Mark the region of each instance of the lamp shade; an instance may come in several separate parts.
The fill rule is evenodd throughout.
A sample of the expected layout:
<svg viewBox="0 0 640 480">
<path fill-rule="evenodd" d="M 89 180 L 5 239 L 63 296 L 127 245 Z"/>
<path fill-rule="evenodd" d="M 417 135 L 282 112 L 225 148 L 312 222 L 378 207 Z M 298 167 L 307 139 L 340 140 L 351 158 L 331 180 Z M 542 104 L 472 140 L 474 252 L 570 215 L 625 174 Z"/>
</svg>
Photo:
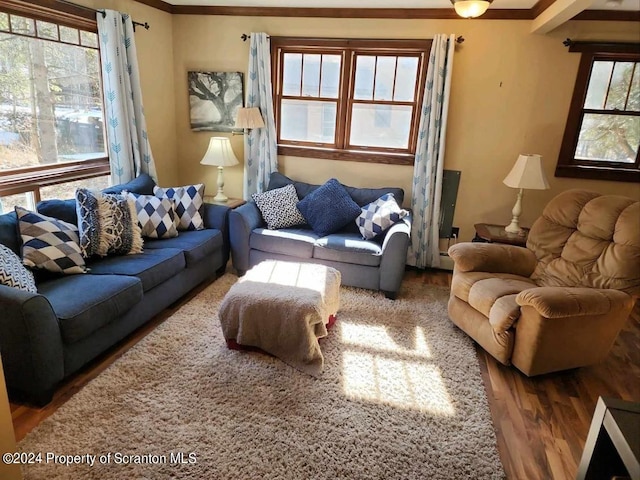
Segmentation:
<svg viewBox="0 0 640 480">
<path fill-rule="evenodd" d="M 493 0 L 451 0 L 455 10 L 458 15 L 464 18 L 475 18 L 480 16 L 484 14 Z"/>
<path fill-rule="evenodd" d="M 232 149 L 229 138 L 225 137 L 211 137 L 208 148 L 200 163 L 204 165 L 209 165 L 223 167 L 233 166 L 238 164 L 239 162 Z"/>
<path fill-rule="evenodd" d="M 235 128 L 251 129 L 258 128 L 263 128 L 265 125 L 261 114 L 259 108 L 255 107 L 249 107 L 247 108 L 239 108 L 237 112 Z"/>
<path fill-rule="evenodd" d="M 550 189 L 549 184 L 543 169 L 541 161 L 541 156 L 537 154 L 520 154 L 512 169 L 503 181 L 504 184 L 511 188 L 532 189 L 541 190 Z"/>
</svg>

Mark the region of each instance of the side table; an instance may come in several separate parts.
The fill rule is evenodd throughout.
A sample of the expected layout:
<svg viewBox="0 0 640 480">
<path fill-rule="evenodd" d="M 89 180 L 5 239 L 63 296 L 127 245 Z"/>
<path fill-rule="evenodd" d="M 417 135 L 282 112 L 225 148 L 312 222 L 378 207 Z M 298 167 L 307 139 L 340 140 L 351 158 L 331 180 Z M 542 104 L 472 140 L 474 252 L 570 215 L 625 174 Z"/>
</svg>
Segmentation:
<svg viewBox="0 0 640 480">
<path fill-rule="evenodd" d="M 204 198 L 205 202 L 213 204 L 226 206 L 232 209 L 234 209 L 246 203 L 245 199 L 234 198 L 230 198 L 225 202 L 213 201 L 214 195 L 205 195 Z"/>
<path fill-rule="evenodd" d="M 476 232 L 473 242 L 497 243 L 508 244 L 522 247 L 526 247 L 526 244 L 529 232 L 529 228 L 524 228 L 522 234 L 514 234 L 506 232 L 504 225 L 500 225 L 481 223 L 479 223 L 474 225 Z"/>
</svg>

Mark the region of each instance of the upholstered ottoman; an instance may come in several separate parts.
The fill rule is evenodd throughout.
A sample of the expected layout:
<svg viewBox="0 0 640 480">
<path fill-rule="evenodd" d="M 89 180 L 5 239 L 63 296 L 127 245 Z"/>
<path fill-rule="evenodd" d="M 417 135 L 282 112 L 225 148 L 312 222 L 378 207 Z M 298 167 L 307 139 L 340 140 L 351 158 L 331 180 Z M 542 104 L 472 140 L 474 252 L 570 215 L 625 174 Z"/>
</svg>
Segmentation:
<svg viewBox="0 0 640 480">
<path fill-rule="evenodd" d="M 257 348 L 277 357 L 294 368 L 312 375 L 318 375 L 322 370 L 324 361 L 318 340 L 327 335 L 327 327 L 331 318 L 335 319 L 339 306 L 340 272 L 332 268 L 315 264 L 275 261 L 264 261 L 252 268 L 233 285 L 221 303 L 219 317 L 225 339 L 230 347 L 237 345 Z"/>
</svg>

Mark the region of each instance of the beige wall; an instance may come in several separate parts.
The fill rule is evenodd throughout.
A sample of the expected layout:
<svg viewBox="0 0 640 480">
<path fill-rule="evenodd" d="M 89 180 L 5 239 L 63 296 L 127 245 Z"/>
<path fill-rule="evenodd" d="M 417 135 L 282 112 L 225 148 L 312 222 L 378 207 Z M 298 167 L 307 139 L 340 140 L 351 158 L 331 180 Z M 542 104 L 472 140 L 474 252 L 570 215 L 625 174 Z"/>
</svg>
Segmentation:
<svg viewBox="0 0 640 480">
<path fill-rule="evenodd" d="M 150 30 L 138 28 L 135 36 L 138 55 L 143 100 L 150 142 L 156 165 L 160 184 L 173 184 L 178 181 L 178 166 L 176 161 L 177 141 L 175 125 L 175 91 L 173 73 L 173 20 L 171 14 L 130 0 L 74 0 L 75 3 L 97 9 L 104 8 L 116 10 L 130 14 L 134 20 L 142 23 L 149 22 Z"/>
<path fill-rule="evenodd" d="M 553 175 L 579 60 L 579 53 L 569 53 L 561 41 L 568 37 L 575 39 L 621 40 L 638 39 L 637 23 L 573 22 L 546 36 L 530 34 L 530 21 L 315 19 L 175 15 L 173 19 L 174 35 L 174 65 L 179 179 L 181 183 L 205 181 L 209 192 L 215 191 L 216 170 L 199 165 L 212 132 L 192 132 L 189 127 L 187 70 L 246 71 L 249 45 L 241 41 L 240 34 L 263 30 L 272 35 L 369 38 L 430 38 L 436 33 L 454 33 L 463 35 L 466 41 L 458 47 L 454 63 L 446 148 L 445 168 L 463 171 L 454 222 L 461 227 L 461 238 L 468 241 L 473 235 L 473 224 L 477 222 L 508 223 L 516 192 L 501 183 L 520 153 L 541 153 L 551 185 L 550 191 L 526 191 L 521 223 L 527 227 L 539 215 L 544 204 L 557 193 L 569 188 L 587 188 L 606 193 L 616 193 L 640 198 L 640 187 L 636 184 L 554 178 Z M 411 189 L 412 167 L 287 157 L 280 157 L 280 170 L 293 178 L 319 184 L 333 176 L 344 183 L 356 186 L 402 186 L 409 196 Z M 225 169 L 225 191 L 229 196 L 240 197 L 242 193 L 243 166 Z M 239 159 L 243 158 L 242 137 L 232 137 L 233 148 Z"/>
</svg>

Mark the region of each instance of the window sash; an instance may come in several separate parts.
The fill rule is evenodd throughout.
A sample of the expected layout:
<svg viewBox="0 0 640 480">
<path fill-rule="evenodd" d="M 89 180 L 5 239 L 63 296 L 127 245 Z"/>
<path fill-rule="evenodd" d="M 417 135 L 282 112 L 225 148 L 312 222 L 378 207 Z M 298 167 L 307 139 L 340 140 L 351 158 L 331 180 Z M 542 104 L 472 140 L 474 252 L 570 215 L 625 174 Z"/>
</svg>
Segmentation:
<svg viewBox="0 0 640 480">
<path fill-rule="evenodd" d="M 636 157 L 633 163 L 610 161 L 603 161 L 576 158 L 576 150 L 585 114 L 598 114 L 639 117 L 640 113 L 635 111 L 585 108 L 589 84 L 594 63 L 598 61 L 623 62 L 635 62 L 636 74 L 638 74 L 638 64 L 640 57 L 638 45 L 615 45 L 611 48 L 611 52 L 607 52 L 605 45 L 601 51 L 595 43 L 588 47 L 584 46 L 569 51 L 580 51 L 582 56 L 580 62 L 572 99 L 556 168 L 555 176 L 564 177 L 583 178 L 640 183 L 640 147 L 636 152 Z"/>
<path fill-rule="evenodd" d="M 431 45 L 431 40 L 360 40 L 338 39 L 312 39 L 281 37 L 272 37 L 272 59 L 275 66 L 273 70 L 274 101 L 279 154 L 310 157 L 405 164 L 412 164 L 417 143 L 418 117 L 422 101 L 428 56 Z M 342 55 L 341 78 L 337 103 L 335 142 L 331 143 L 321 143 L 283 140 L 281 132 L 282 101 L 288 99 L 310 101 L 336 101 L 336 98 L 284 95 L 282 82 L 284 78 L 284 55 L 289 53 L 310 54 Z M 405 57 L 413 57 L 418 59 L 418 64 L 412 102 L 387 100 L 362 100 L 354 98 L 357 55 Z M 408 106 L 412 108 L 407 148 L 397 148 L 355 145 L 351 144 L 351 126 L 354 105 L 364 104 Z"/>
</svg>

